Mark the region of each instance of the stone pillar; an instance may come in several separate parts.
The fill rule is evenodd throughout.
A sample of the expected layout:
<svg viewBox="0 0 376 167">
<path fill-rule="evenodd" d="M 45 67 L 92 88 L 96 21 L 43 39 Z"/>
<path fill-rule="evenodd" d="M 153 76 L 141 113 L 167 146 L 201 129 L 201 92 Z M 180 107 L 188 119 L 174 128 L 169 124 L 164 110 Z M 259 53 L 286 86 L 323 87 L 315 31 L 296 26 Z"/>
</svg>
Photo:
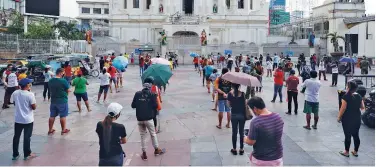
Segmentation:
<svg viewBox="0 0 376 167">
<path fill-rule="evenodd" d="M 230 3 L 230 10 L 232 14 L 233 12 L 233 14 L 237 13 L 238 4 L 236 3 L 238 3 L 237 0 L 231 0 Z"/>
<path fill-rule="evenodd" d="M 218 5 L 218 13 L 222 15 L 226 14 L 225 10 L 226 11 L 227 10 L 226 1 L 227 0 L 219 0 L 218 3 L 220 3 L 216 5 Z"/>
<path fill-rule="evenodd" d="M 201 46 L 201 56 L 207 57 L 207 46 Z"/>
<path fill-rule="evenodd" d="M 166 55 L 167 51 L 167 45 L 162 45 L 161 48 L 161 56 L 162 56 Z"/>
</svg>

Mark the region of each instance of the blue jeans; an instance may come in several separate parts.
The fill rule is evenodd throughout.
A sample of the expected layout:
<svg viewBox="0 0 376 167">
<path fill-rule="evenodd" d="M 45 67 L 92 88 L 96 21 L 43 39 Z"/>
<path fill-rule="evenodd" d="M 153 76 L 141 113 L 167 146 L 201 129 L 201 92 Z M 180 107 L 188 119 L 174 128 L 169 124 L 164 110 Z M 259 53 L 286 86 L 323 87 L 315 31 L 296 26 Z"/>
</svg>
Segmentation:
<svg viewBox="0 0 376 167">
<path fill-rule="evenodd" d="M 124 154 L 119 154 L 121 155 L 117 155 L 109 158 L 104 158 L 99 160 L 99 165 L 97 166 L 123 166 L 124 156 Z"/>
<path fill-rule="evenodd" d="M 282 91 L 283 85 L 280 85 L 274 84 L 274 92 L 273 101 L 275 101 L 277 96 L 277 92 L 279 95 L 281 103 L 282 101 Z"/>
<path fill-rule="evenodd" d="M 144 71 L 144 67 L 140 67 L 140 75 L 142 75 Z"/>
</svg>

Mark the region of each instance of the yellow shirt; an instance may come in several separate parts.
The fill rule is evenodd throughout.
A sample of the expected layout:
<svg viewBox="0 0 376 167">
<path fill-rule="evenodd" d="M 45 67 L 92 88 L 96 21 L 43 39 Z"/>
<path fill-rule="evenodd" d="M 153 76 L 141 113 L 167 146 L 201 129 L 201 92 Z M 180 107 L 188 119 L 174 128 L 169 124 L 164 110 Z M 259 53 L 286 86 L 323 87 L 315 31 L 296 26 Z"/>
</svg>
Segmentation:
<svg viewBox="0 0 376 167">
<path fill-rule="evenodd" d="M 28 76 L 24 73 L 20 73 L 22 74 L 19 74 L 18 79 L 19 80 L 26 78 Z"/>
<path fill-rule="evenodd" d="M 172 61 L 168 61 L 170 62 L 170 67 L 172 71 L 173 68 L 173 62 Z"/>
<path fill-rule="evenodd" d="M 110 66 L 110 64 L 106 62 L 104 63 L 104 67 L 109 68 Z"/>
</svg>

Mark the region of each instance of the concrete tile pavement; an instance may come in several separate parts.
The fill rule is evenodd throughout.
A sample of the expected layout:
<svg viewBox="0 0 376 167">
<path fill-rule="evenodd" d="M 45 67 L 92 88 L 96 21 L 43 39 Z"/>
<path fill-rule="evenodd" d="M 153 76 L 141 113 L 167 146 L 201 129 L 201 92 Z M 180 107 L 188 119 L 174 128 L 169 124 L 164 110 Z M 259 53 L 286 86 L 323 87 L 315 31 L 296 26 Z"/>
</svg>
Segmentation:
<svg viewBox="0 0 376 167">
<path fill-rule="evenodd" d="M 231 129 L 224 128 L 220 130 L 215 127 L 217 123 L 217 113 L 210 110 L 213 106 L 210 96 L 202 86 L 202 82 L 191 66 L 178 67 L 171 79 L 166 91 L 163 95 L 163 108 L 161 112 L 161 132 L 158 136 L 161 147 L 166 148 L 168 152 L 163 156 L 154 157 L 152 146 L 148 137 L 148 161 L 142 161 L 140 157 L 140 137 L 135 116 L 135 112 L 130 106 L 134 93 L 142 88 L 137 67 L 131 67 L 125 74 L 125 81 L 120 93 L 109 94 L 108 101 L 121 103 L 125 108 L 117 122 L 124 124 L 126 128 L 129 142 L 122 146 L 127 155 L 124 161 L 124 165 L 142 166 L 147 165 L 157 166 L 162 165 L 181 165 L 185 166 L 208 165 L 233 165 L 242 166 L 249 165 L 249 156 L 253 147 L 245 146 L 246 155 L 240 156 L 234 156 L 229 152 L 231 148 Z M 98 79 L 90 79 L 88 90 L 92 112 L 88 113 L 84 109 L 82 113 L 77 112 L 74 95 L 69 94 L 69 106 L 71 112 L 67 119 L 68 127 L 72 130 L 70 134 L 61 136 L 59 123 L 57 118 L 55 124 L 56 134 L 47 137 L 47 122 L 49 114 L 49 103 L 42 101 L 42 86 L 38 85 L 33 86 L 33 92 L 36 92 L 38 108 L 35 114 L 34 128 L 31 147 L 33 151 L 37 153 L 38 157 L 29 161 L 20 160 L 16 161 L 11 160 L 12 150 L 11 146 L 13 134 L 13 108 L 0 111 L 0 165 L 97 165 L 99 148 L 97 136 L 95 132 L 96 123 L 104 118 L 107 104 L 95 102 L 99 85 Z M 362 125 L 360 132 L 361 143 L 359 157 L 344 158 L 337 153 L 344 149 L 343 142 L 344 138 L 341 125 L 336 122 L 336 118 L 338 110 L 337 88 L 329 87 L 331 81 L 322 81 L 323 85 L 320 91 L 320 112 L 319 129 L 308 131 L 302 128 L 305 122 L 305 117 L 302 113 L 304 98 L 303 94 L 299 94 L 299 114 L 289 116 L 284 114 L 287 110 L 287 104 L 285 100 L 286 92 L 283 92 L 284 98 L 284 103 L 270 103 L 273 91 L 272 78 L 264 78 L 263 85 L 263 92 L 256 95 L 263 97 L 269 109 L 280 114 L 285 122 L 283 138 L 284 154 L 284 165 L 361 165 L 374 166 L 375 159 L 374 130 Z M 340 75 L 339 82 L 339 88 L 344 86 L 344 79 Z M 22 153 L 22 138 L 21 136 L 20 153 Z M 0 89 L 0 96 L 5 92 Z M 250 126 L 247 121 L 246 127 Z"/>
</svg>

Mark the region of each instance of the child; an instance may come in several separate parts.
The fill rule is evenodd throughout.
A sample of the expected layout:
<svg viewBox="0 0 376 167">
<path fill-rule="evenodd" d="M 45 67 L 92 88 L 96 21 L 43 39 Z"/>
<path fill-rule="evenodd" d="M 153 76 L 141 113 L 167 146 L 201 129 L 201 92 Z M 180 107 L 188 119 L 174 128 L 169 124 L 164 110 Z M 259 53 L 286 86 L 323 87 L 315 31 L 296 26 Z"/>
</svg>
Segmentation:
<svg viewBox="0 0 376 167">
<path fill-rule="evenodd" d="M 216 98 L 217 92 L 215 88 L 214 81 L 221 75 L 219 74 L 217 69 L 213 69 L 213 73 L 211 74 L 209 78 L 212 82 L 211 81 L 212 85 L 212 102 L 215 102 L 215 107 L 211 110 L 217 111 L 217 100 Z"/>
<path fill-rule="evenodd" d="M 272 77 L 272 73 L 273 65 L 271 61 L 269 59 L 266 63 L 267 75 L 267 77 Z"/>
</svg>

